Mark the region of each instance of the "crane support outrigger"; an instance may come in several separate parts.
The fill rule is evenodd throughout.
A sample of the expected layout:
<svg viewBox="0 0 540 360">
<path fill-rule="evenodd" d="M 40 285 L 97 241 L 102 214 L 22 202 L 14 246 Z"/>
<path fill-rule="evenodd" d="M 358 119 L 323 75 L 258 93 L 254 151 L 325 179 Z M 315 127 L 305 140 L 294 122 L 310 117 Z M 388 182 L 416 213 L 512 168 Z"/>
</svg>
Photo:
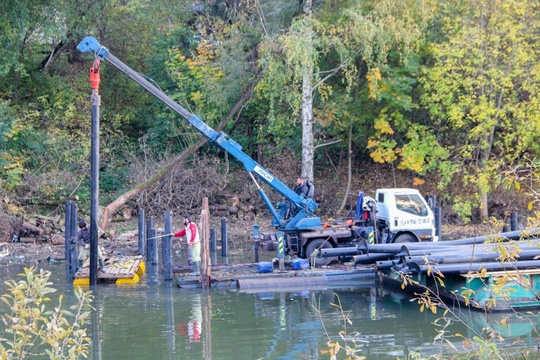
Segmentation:
<svg viewBox="0 0 540 360">
<path fill-rule="evenodd" d="M 78 44 L 77 49 L 82 52 L 93 52 L 96 58 L 100 60 L 106 60 L 148 91 L 185 119 L 189 124 L 195 128 L 211 143 L 226 151 L 242 163 L 245 169 L 252 177 L 258 189 L 259 194 L 269 210 L 273 218 L 272 224 L 279 229 L 286 231 L 305 230 L 319 228 L 321 224 L 320 218 L 313 214 L 318 205 L 314 200 L 297 194 L 262 166 L 241 150 L 241 145 L 231 139 L 223 132 L 217 132 L 195 115 L 190 112 L 177 103 L 162 91 L 110 53 L 108 49 L 100 44 L 95 38 L 90 36 L 85 38 Z M 298 210 L 289 220 L 282 217 L 287 210 L 287 203 L 277 203 L 279 213 L 275 209 L 265 192 L 258 184 L 253 174 L 254 174 L 293 204 Z"/>
</svg>

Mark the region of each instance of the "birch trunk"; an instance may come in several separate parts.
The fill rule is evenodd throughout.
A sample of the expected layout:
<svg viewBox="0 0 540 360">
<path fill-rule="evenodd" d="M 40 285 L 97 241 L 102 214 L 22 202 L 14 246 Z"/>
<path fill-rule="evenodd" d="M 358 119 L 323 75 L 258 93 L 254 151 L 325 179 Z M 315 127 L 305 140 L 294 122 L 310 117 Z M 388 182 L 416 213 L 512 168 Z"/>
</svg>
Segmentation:
<svg viewBox="0 0 540 360">
<path fill-rule="evenodd" d="M 305 30 L 306 34 L 305 39 L 306 43 L 305 46 L 307 55 L 305 61 L 305 66 L 302 77 L 302 176 L 311 180 L 314 180 L 314 149 L 313 126 L 313 59 L 311 55 L 313 50 L 311 23 Z M 304 6 L 303 11 L 306 16 L 311 17 L 311 9 L 312 5 L 311 0 L 306 0 Z"/>
</svg>

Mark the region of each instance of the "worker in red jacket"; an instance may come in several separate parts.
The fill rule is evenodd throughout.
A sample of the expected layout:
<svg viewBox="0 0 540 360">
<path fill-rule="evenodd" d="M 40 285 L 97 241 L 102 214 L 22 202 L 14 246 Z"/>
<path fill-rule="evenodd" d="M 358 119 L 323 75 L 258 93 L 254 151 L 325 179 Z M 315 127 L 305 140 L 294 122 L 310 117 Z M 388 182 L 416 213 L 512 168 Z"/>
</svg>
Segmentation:
<svg viewBox="0 0 540 360">
<path fill-rule="evenodd" d="M 183 221 L 185 228 L 179 231 L 174 234 L 175 237 L 179 237 L 186 236 L 188 247 L 191 249 L 193 266 L 193 275 L 200 275 L 200 260 L 201 262 L 200 251 L 201 246 L 200 242 L 199 231 L 196 224 L 191 221 L 191 216 L 187 214 L 183 216 Z"/>
</svg>

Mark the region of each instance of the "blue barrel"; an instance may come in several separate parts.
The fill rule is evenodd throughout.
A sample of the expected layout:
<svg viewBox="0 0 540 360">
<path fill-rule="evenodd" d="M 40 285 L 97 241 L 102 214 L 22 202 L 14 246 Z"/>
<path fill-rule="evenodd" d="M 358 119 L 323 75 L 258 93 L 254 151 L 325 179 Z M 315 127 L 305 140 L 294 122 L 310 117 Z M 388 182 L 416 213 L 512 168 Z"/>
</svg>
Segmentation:
<svg viewBox="0 0 540 360">
<path fill-rule="evenodd" d="M 273 272 L 273 263 L 271 262 L 259 262 L 258 265 L 258 272 L 261 273 L 269 273 Z"/>
</svg>

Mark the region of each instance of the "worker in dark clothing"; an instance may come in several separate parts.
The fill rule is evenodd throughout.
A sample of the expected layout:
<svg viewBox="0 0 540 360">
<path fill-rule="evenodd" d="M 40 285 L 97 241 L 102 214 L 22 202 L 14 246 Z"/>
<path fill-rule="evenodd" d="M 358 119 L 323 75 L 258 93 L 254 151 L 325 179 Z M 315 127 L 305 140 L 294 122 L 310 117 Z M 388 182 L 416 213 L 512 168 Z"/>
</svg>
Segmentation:
<svg viewBox="0 0 540 360">
<path fill-rule="evenodd" d="M 301 196 L 308 197 L 312 197 L 313 193 L 310 194 L 310 184 L 308 180 L 300 176 L 298 176 L 296 180 L 296 184 L 294 188 L 295 193 Z M 287 208 L 284 214 L 284 219 L 288 219 L 293 216 L 295 216 L 298 212 L 298 207 L 287 200 Z"/>
<path fill-rule="evenodd" d="M 77 236 L 77 243 L 79 247 L 78 262 L 78 271 L 82 270 L 84 262 L 90 255 L 90 243 L 91 239 L 90 234 L 90 230 L 87 226 L 86 222 L 80 220 L 79 224 L 79 230 Z M 104 261 L 101 250 L 98 245 L 98 256 L 100 269 L 103 273 L 105 268 Z"/>
<path fill-rule="evenodd" d="M 309 187 L 306 180 L 303 177 L 299 176 L 296 181 L 296 186 L 295 190 L 296 194 L 303 196 L 307 196 L 309 192 Z"/>
</svg>

